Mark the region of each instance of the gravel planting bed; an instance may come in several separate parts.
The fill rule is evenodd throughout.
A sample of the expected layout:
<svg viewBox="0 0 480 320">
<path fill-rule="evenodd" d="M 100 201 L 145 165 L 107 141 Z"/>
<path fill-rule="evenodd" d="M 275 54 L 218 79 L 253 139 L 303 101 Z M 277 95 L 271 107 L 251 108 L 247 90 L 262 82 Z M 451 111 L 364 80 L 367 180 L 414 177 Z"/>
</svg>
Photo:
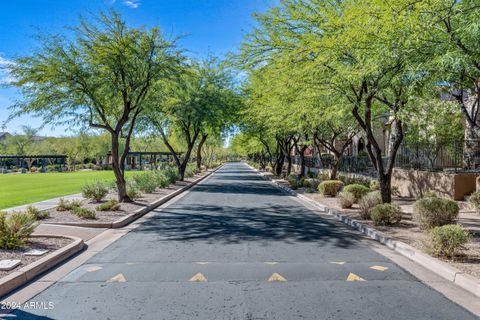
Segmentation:
<svg viewBox="0 0 480 320">
<path fill-rule="evenodd" d="M 13 269 L 8 271 L 0 271 L 0 278 L 1 278 L 11 273 L 16 271 L 21 268 L 42 258 L 51 253 L 71 243 L 73 241 L 67 238 L 53 237 L 32 237 L 24 247 L 14 250 L 10 250 L 0 249 L 0 260 L 8 259 L 11 260 L 21 260 L 20 265 Z M 23 253 L 31 249 L 48 249 L 49 251 L 43 255 L 39 256 L 27 256 Z"/>
<path fill-rule="evenodd" d="M 187 185 L 197 179 L 207 174 L 207 172 L 203 172 L 190 178 L 187 178 L 183 181 L 178 181 L 166 188 L 158 189 L 152 193 L 142 193 L 140 198 L 131 203 L 121 203 L 120 210 L 116 211 L 100 211 L 96 210 L 97 206 L 109 200 L 116 200 L 116 193 L 112 192 L 107 195 L 105 200 L 98 202 L 87 200 L 82 200 L 82 207 L 95 211 L 96 215 L 96 219 L 84 219 L 77 216 L 69 211 L 58 211 L 54 208 L 49 210 L 49 217 L 42 220 L 43 223 L 69 223 L 73 222 L 77 223 L 86 222 L 113 222 L 144 207 L 157 200 Z"/>
</svg>

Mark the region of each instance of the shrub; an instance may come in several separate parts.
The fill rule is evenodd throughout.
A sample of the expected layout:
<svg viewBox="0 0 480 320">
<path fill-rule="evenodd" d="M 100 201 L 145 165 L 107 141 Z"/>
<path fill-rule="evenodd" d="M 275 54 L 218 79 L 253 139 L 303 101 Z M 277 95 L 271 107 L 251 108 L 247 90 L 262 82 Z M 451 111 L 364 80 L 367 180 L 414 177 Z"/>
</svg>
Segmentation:
<svg viewBox="0 0 480 320">
<path fill-rule="evenodd" d="M 469 202 L 477 212 L 480 212 L 480 192 L 473 192 L 470 196 L 468 200 Z"/>
<path fill-rule="evenodd" d="M 35 217 L 36 220 L 44 219 L 48 217 L 49 215 L 48 211 L 42 211 L 30 205 L 31 206 L 28 206 L 25 212 L 26 213 L 31 215 Z"/>
<path fill-rule="evenodd" d="M 73 209 L 75 207 L 80 207 L 82 203 L 81 201 L 77 200 L 65 201 L 64 198 L 60 198 L 56 211 L 69 211 Z"/>
<path fill-rule="evenodd" d="M 325 181 L 329 180 L 330 173 L 328 172 L 330 171 L 325 170 L 318 172 L 318 179 L 322 181 Z"/>
<path fill-rule="evenodd" d="M 379 204 L 374 207 L 370 212 L 371 219 L 372 219 L 375 225 L 382 225 L 387 226 L 396 224 L 400 222 L 402 218 L 402 213 L 399 206 L 395 204 L 389 203 Z"/>
<path fill-rule="evenodd" d="M 338 201 L 341 207 L 345 209 L 346 208 L 351 208 L 352 206 L 355 202 L 356 198 L 354 194 L 350 192 L 346 191 L 343 191 L 338 194 Z"/>
<path fill-rule="evenodd" d="M 83 197 L 99 202 L 106 196 L 108 192 L 108 188 L 106 184 L 104 182 L 98 181 L 94 181 L 96 182 L 87 183 L 82 186 L 82 193 Z"/>
<path fill-rule="evenodd" d="M 130 180 L 130 179 L 126 181 L 127 196 L 131 199 L 133 200 L 134 199 L 140 198 L 140 195 L 141 197 L 140 191 L 134 180 Z"/>
<path fill-rule="evenodd" d="M 446 258 L 453 258 L 461 254 L 461 252 L 464 248 L 464 246 L 469 240 L 471 236 L 469 232 L 458 225 L 452 224 L 441 226 L 433 228 L 430 232 L 430 245 L 429 250 L 433 255 Z"/>
<path fill-rule="evenodd" d="M 380 184 L 378 180 L 371 180 L 369 184 L 369 188 L 373 191 L 381 190 L 380 189 Z"/>
<path fill-rule="evenodd" d="M 358 202 L 363 196 L 367 194 L 370 190 L 369 188 L 363 185 L 359 184 L 351 184 L 344 187 L 344 191 L 352 193 L 355 197 L 355 202 Z"/>
<path fill-rule="evenodd" d="M 178 174 L 177 170 L 174 167 L 168 166 L 164 169 L 163 168 L 163 173 L 169 183 L 170 184 L 175 183 L 175 182 L 178 178 Z"/>
<path fill-rule="evenodd" d="M 369 187 L 370 182 L 370 178 L 355 174 L 345 173 L 342 172 L 338 174 L 338 180 L 342 181 L 345 185 L 356 184 L 365 185 L 363 186 Z"/>
<path fill-rule="evenodd" d="M 198 173 L 198 168 L 197 170 L 196 164 L 192 163 L 188 163 L 186 168 L 185 171 L 185 178 L 192 177 L 196 174 Z"/>
<path fill-rule="evenodd" d="M 117 211 L 120 209 L 120 205 L 118 201 L 116 200 L 110 200 L 106 202 L 101 204 L 96 207 L 96 210 L 101 211 Z"/>
<path fill-rule="evenodd" d="M 287 181 L 289 182 L 291 188 L 294 190 L 298 189 L 301 185 L 301 181 L 299 180 L 298 176 L 294 175 L 290 175 L 287 177 Z"/>
<path fill-rule="evenodd" d="M 14 212 L 7 216 L 4 212 L 0 212 L 0 249 L 15 249 L 24 245 L 30 235 L 34 230 L 37 225 L 36 220 L 34 216 L 26 213 Z"/>
<path fill-rule="evenodd" d="M 342 187 L 344 183 L 338 180 L 328 180 L 320 183 L 318 187 L 319 191 L 322 195 L 329 196 L 335 196 Z"/>
<path fill-rule="evenodd" d="M 414 211 L 413 218 L 419 225 L 421 229 L 430 229 L 434 227 L 450 224 L 454 222 L 458 215 L 459 211 L 459 206 L 455 201 L 445 198 L 431 197 L 427 197 L 416 201 L 414 207 Z"/>
<path fill-rule="evenodd" d="M 165 171 L 161 170 L 156 170 L 152 172 L 154 173 L 154 175 L 155 183 L 158 188 L 164 188 L 168 186 L 171 182 L 170 183 L 170 178 L 166 176 Z"/>
<path fill-rule="evenodd" d="M 85 219 L 95 219 L 96 217 L 96 216 L 95 212 L 86 208 L 80 207 L 73 207 L 72 210 L 73 213 L 79 217 Z"/>
<path fill-rule="evenodd" d="M 138 189 L 146 193 L 152 193 L 156 190 L 157 186 L 157 183 L 155 173 L 151 171 L 147 172 L 145 172 L 140 174 L 134 175 L 133 178 Z"/>
<path fill-rule="evenodd" d="M 364 196 L 362 198 L 359 202 L 359 206 L 361 210 L 360 214 L 361 214 L 362 219 L 370 219 L 370 211 L 377 205 L 382 203 L 381 195 L 379 191 L 374 191 L 370 192 Z"/>
<path fill-rule="evenodd" d="M 435 192 L 430 191 L 426 192 L 423 196 L 423 198 L 434 197 L 434 198 L 438 198 L 438 196 Z"/>
</svg>

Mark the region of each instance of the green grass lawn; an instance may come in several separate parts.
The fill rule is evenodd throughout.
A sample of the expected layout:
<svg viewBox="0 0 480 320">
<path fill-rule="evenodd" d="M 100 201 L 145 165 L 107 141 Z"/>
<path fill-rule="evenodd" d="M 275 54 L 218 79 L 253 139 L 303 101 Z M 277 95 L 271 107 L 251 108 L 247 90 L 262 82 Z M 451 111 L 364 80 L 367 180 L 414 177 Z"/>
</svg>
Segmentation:
<svg viewBox="0 0 480 320">
<path fill-rule="evenodd" d="M 114 175 L 112 171 L 85 171 L 83 172 L 49 173 L 15 174 L 4 174 L 0 175 L 0 209 L 3 209 L 16 206 L 40 201 L 81 192 L 81 186 L 87 182 L 96 180 L 109 181 L 114 181 Z M 126 172 L 127 177 L 135 172 Z"/>
</svg>

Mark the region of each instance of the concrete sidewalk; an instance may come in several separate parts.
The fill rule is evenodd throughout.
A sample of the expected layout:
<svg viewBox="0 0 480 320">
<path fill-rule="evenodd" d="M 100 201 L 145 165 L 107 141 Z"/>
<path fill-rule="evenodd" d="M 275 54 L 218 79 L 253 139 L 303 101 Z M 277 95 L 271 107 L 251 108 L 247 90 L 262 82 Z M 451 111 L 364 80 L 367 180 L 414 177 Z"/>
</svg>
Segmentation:
<svg viewBox="0 0 480 320">
<path fill-rule="evenodd" d="M 34 203 L 19 206 L 0 210 L 1 211 L 8 213 L 21 211 L 25 211 L 29 206 L 32 206 L 40 210 L 47 210 L 53 208 L 57 206 L 60 199 L 63 198 L 66 200 L 82 200 L 84 199 L 81 193 L 76 193 L 78 194 L 66 195 L 68 196 L 59 197 L 42 201 Z"/>
</svg>

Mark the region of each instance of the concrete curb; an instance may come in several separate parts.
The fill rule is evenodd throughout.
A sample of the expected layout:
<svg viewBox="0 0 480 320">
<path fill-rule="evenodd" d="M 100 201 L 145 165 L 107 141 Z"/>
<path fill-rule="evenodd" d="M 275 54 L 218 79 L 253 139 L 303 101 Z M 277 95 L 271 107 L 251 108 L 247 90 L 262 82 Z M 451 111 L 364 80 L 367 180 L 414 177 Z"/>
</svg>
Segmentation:
<svg viewBox="0 0 480 320">
<path fill-rule="evenodd" d="M 215 172 L 220 169 L 224 165 L 221 165 L 203 176 L 193 181 L 189 184 L 171 193 L 160 198 L 149 204 L 145 207 L 137 210 L 136 211 L 113 222 L 67 222 L 43 223 L 50 225 L 60 225 L 80 227 L 97 228 L 112 228 L 114 229 L 123 227 L 129 224 L 134 221 L 180 194 L 184 192 L 208 177 Z"/>
<path fill-rule="evenodd" d="M 258 170 L 248 165 L 256 171 L 265 179 L 272 182 L 275 186 L 289 194 L 298 198 L 318 208 L 325 213 L 333 216 L 341 222 L 363 233 L 372 239 L 377 241 L 406 257 L 427 269 L 447 280 L 452 282 L 467 291 L 479 297 L 480 297 L 480 280 L 458 269 L 453 267 L 438 259 L 430 256 L 403 242 L 394 239 L 377 230 L 350 217 L 337 210 L 324 206 L 313 200 L 303 195 L 297 193 L 291 189 L 281 185 L 271 179 Z"/>
<path fill-rule="evenodd" d="M 45 234 L 46 235 L 41 234 L 37 235 L 32 235 L 31 237 L 67 238 L 72 240 L 71 243 L 63 247 L 28 265 L 23 267 L 7 276 L 0 279 L 0 297 L 4 296 L 36 277 L 66 260 L 83 249 L 85 245 L 83 240 L 79 238 L 71 236 L 64 236 Z"/>
</svg>

